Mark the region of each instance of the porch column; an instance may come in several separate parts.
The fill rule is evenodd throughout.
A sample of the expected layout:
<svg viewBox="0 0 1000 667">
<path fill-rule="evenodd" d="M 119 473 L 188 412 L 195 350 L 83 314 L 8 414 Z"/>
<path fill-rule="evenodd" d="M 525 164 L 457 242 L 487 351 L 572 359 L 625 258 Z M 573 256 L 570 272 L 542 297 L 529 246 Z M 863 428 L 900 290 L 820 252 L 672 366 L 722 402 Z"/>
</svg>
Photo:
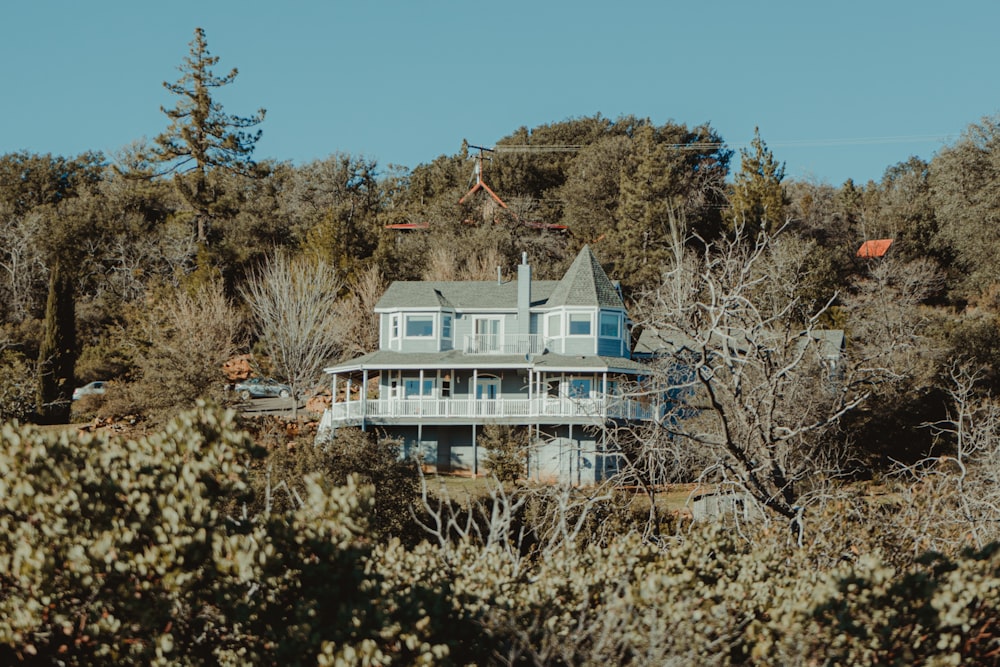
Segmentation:
<svg viewBox="0 0 1000 667">
<path fill-rule="evenodd" d="M 472 380 L 469 387 L 470 407 L 470 417 L 474 417 L 478 414 L 476 400 L 476 394 L 478 378 L 478 368 L 473 368 Z M 475 429 L 473 426 L 473 440 L 475 443 Z"/>
<path fill-rule="evenodd" d="M 424 371 L 422 367 L 419 372 L 418 399 L 418 415 L 422 416 L 423 410 L 423 394 L 422 394 L 424 383 Z"/>
<path fill-rule="evenodd" d="M 476 424 L 473 423 L 472 428 L 472 446 L 473 466 L 472 471 L 474 477 L 478 476 L 478 448 L 477 441 Z"/>
<path fill-rule="evenodd" d="M 607 393 L 608 392 L 608 388 L 607 371 L 604 371 L 602 378 L 602 394 L 603 398 L 602 403 L 603 404 L 602 411 L 602 415 L 605 420 L 607 419 L 608 411 L 608 405 L 609 401 Z"/>
<path fill-rule="evenodd" d="M 352 375 L 348 374 L 346 379 L 345 400 L 345 405 L 346 411 L 348 416 L 350 416 L 352 411 L 351 401 L 352 379 Z"/>
<path fill-rule="evenodd" d="M 331 401 L 330 409 L 332 417 L 335 417 L 336 413 L 337 391 L 338 374 L 336 373 L 332 373 Z"/>
<path fill-rule="evenodd" d="M 367 388 L 369 379 L 368 374 L 368 369 L 363 369 L 362 374 L 361 401 L 361 430 L 366 432 L 367 397 Z"/>
<path fill-rule="evenodd" d="M 527 382 L 528 390 L 529 412 L 529 416 L 533 414 L 535 411 L 532 399 L 533 397 L 533 385 L 534 379 L 533 372 L 532 368 L 528 367 L 528 378 Z"/>
</svg>

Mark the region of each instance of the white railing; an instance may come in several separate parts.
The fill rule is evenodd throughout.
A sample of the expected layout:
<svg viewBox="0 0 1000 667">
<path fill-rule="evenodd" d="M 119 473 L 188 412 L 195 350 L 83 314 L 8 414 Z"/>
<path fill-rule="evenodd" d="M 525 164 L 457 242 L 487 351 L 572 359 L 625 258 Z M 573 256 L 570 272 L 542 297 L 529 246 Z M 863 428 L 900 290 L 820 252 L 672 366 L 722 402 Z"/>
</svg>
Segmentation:
<svg viewBox="0 0 1000 667">
<path fill-rule="evenodd" d="M 485 334 L 477 334 L 475 335 L 466 335 L 464 341 L 463 352 L 467 354 L 498 354 L 511 355 L 542 354 L 546 348 L 546 342 L 543 336 L 535 334 L 513 334 L 509 335 Z"/>
<path fill-rule="evenodd" d="M 657 418 L 657 410 L 651 406 L 619 397 L 573 398 L 561 398 L 544 396 L 530 399 L 483 399 L 471 401 L 462 397 L 444 399 L 428 398 L 406 399 L 383 399 L 335 403 L 325 412 L 321 425 L 330 427 L 339 423 L 365 420 L 419 420 L 427 418 L 467 418 L 488 420 L 494 418 L 582 418 L 622 419 L 646 421 Z"/>
</svg>

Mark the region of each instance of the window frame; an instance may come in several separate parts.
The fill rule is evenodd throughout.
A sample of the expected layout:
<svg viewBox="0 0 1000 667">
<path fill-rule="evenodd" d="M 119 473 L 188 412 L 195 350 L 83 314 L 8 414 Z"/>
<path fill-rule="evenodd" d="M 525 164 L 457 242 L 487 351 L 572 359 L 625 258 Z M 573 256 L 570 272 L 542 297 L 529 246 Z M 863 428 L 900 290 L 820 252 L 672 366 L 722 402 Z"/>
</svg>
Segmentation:
<svg viewBox="0 0 1000 667">
<path fill-rule="evenodd" d="M 594 313 L 590 311 L 567 312 L 566 333 L 566 337 L 592 337 L 594 330 Z M 583 324 L 586 317 L 587 331 L 584 333 L 573 332 L 573 324 Z"/>
<path fill-rule="evenodd" d="M 598 320 L 598 333 L 601 338 L 610 339 L 620 339 L 622 335 L 622 325 L 623 319 L 620 313 L 612 311 L 601 311 Z M 613 319 L 615 332 L 612 334 L 605 334 L 604 327 L 606 321 L 610 322 Z"/>
<path fill-rule="evenodd" d="M 428 340 L 435 338 L 435 317 L 433 313 L 409 313 L 404 316 L 403 321 L 403 334 L 406 339 Z M 410 333 L 410 321 L 419 319 L 420 321 L 426 320 L 430 324 L 429 333 L 425 334 L 414 334 Z"/>
</svg>

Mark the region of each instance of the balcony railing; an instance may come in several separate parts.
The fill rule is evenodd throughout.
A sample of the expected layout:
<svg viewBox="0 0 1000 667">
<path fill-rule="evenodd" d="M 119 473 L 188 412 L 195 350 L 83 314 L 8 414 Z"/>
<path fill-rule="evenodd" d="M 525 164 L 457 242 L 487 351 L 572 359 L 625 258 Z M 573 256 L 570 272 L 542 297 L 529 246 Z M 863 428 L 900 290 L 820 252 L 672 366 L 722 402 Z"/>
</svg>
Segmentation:
<svg viewBox="0 0 1000 667">
<path fill-rule="evenodd" d="M 487 399 L 469 400 L 463 397 L 447 398 L 381 399 L 335 403 L 324 414 L 321 428 L 327 428 L 346 423 L 359 423 L 362 419 L 378 422 L 449 418 L 489 420 L 493 419 L 512 418 L 529 420 L 539 418 L 592 418 L 648 421 L 658 418 L 658 408 L 635 401 L 615 396 L 588 398 L 562 398 L 545 396 L 529 398 Z"/>
<path fill-rule="evenodd" d="M 542 336 L 535 334 L 516 334 L 508 335 L 486 334 L 477 334 L 475 335 L 466 335 L 464 341 L 463 352 L 467 354 L 487 354 L 510 355 L 542 354 L 546 348 L 546 341 Z"/>
</svg>

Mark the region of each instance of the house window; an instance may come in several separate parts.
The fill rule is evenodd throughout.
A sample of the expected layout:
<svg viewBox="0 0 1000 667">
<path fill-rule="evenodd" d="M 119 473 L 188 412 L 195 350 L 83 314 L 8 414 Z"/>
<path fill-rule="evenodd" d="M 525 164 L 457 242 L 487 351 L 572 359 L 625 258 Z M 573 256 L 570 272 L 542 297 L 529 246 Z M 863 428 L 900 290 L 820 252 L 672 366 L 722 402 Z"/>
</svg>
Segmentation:
<svg viewBox="0 0 1000 667">
<path fill-rule="evenodd" d="M 433 379 L 425 379 L 421 382 L 418 378 L 404 379 L 405 398 L 415 398 L 423 396 L 426 397 L 432 396 L 433 392 Z"/>
<path fill-rule="evenodd" d="M 442 339 L 452 339 L 452 314 L 442 314 Z"/>
<path fill-rule="evenodd" d="M 549 337 L 562 337 L 562 318 L 561 314 L 557 313 L 555 314 L 549 314 L 546 321 L 547 333 Z"/>
<path fill-rule="evenodd" d="M 429 314 L 427 315 L 406 315 L 405 333 L 408 338 L 419 337 L 429 337 L 433 336 L 434 320 L 434 316 Z"/>
<path fill-rule="evenodd" d="M 588 378 L 576 378 L 571 380 L 570 381 L 570 397 L 575 398 L 587 398 L 590 396 L 591 388 L 591 380 Z"/>
<path fill-rule="evenodd" d="M 620 338 L 620 316 L 616 313 L 602 312 L 600 316 L 600 336 L 608 338 Z"/>
<path fill-rule="evenodd" d="M 398 314 L 393 314 L 390 318 L 390 339 L 398 339 L 400 333 L 399 329 L 400 327 Z"/>
<path fill-rule="evenodd" d="M 569 329 L 568 334 L 572 336 L 586 336 L 591 335 L 592 317 L 590 313 L 570 313 L 568 319 Z"/>
</svg>

